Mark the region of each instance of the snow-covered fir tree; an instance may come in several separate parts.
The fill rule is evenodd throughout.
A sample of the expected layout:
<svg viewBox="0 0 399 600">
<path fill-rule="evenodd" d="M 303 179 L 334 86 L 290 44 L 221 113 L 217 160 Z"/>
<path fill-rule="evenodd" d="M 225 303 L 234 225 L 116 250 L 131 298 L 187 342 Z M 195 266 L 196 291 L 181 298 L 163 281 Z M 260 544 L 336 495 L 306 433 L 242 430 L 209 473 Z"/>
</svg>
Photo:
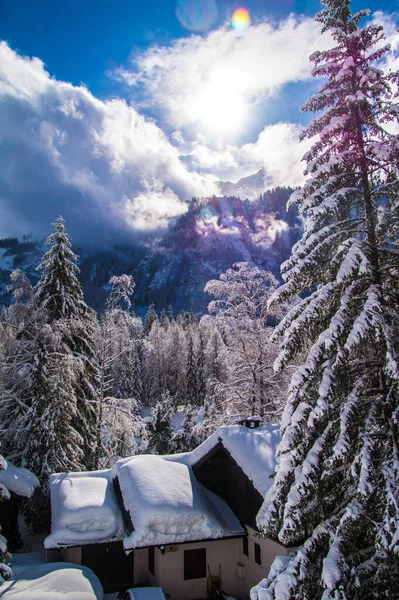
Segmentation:
<svg viewBox="0 0 399 600">
<path fill-rule="evenodd" d="M 76 372 L 82 365 L 71 354 L 65 353 L 54 342 L 54 333 L 49 326 L 47 335 L 41 347 L 42 356 L 38 357 L 38 371 L 33 380 L 32 396 L 33 400 L 32 405 L 27 414 L 25 430 L 25 447 L 22 454 L 23 461 L 38 477 L 42 484 L 40 488 L 36 489 L 30 502 L 24 508 L 24 513 L 28 523 L 33 531 L 41 532 L 50 530 L 50 513 L 48 493 L 46 486 L 50 473 L 81 470 L 84 460 L 84 441 L 82 435 L 75 429 L 78 419 L 77 398 L 75 386 L 80 374 Z"/>
<path fill-rule="evenodd" d="M 56 329 L 64 352 L 73 356 L 76 363 L 74 371 L 76 378 L 72 385 L 76 394 L 77 410 L 73 425 L 82 438 L 84 450 L 81 467 L 90 469 L 95 467 L 97 394 L 98 380 L 98 367 L 95 355 L 94 335 L 97 327 L 96 314 L 84 303 L 82 290 L 78 277 L 79 270 L 76 264 L 78 257 L 72 252 L 70 236 L 66 232 L 64 219 L 60 216 L 53 225 L 55 230 L 46 241 L 52 247 L 43 257 L 38 269 L 41 273 L 40 279 L 34 289 L 34 304 L 46 311 L 48 324 Z"/>
<path fill-rule="evenodd" d="M 0 530 L 0 580 L 9 580 L 12 576 L 12 571 L 9 565 L 9 563 L 11 556 L 7 548 L 7 541 L 5 537 L 1 534 L 1 527 Z M 10 500 L 10 493 L 3 483 L 0 483 L 0 502 Z M 6 470 L 7 464 L 3 456 L 0 454 L 0 470 Z"/>
<path fill-rule="evenodd" d="M 0 421 L 2 425 L 0 433 L 2 447 L 6 455 L 11 456 L 18 462 L 21 458 L 21 453 L 25 443 L 25 432 L 26 416 L 32 401 L 32 396 L 31 392 L 33 375 L 36 371 L 36 359 L 38 352 L 38 342 L 39 332 L 45 322 L 43 311 L 36 311 L 33 305 L 33 290 L 31 284 L 23 273 L 18 269 L 11 273 L 11 282 L 10 289 L 14 301 L 12 305 L 3 311 L 1 315 L 0 358 Z"/>
<path fill-rule="evenodd" d="M 201 441 L 196 431 L 196 419 L 198 412 L 198 407 L 188 404 L 185 408 L 185 415 L 183 420 L 181 429 L 177 431 L 173 439 L 174 451 L 175 453 L 184 452 L 189 452 L 198 446 L 201 442 Z"/>
<path fill-rule="evenodd" d="M 153 303 L 149 305 L 149 306 L 146 314 L 144 320 L 143 333 L 145 336 L 148 335 L 151 330 L 152 326 L 154 322 L 158 322 L 158 318 L 157 313 L 156 313 L 154 304 Z"/>
<path fill-rule="evenodd" d="M 283 266 L 284 285 L 274 295 L 273 302 L 282 302 L 303 292 L 309 292 L 288 314 L 277 329 L 285 338 L 276 367 L 281 368 L 302 350 L 307 352 L 306 360 L 293 376 L 281 427 L 283 438 L 278 452 L 279 463 L 273 485 L 258 516 L 259 529 L 288 546 L 302 545 L 285 561 L 276 562 L 268 579 L 252 590 L 252 600 L 292 599 L 355 600 L 399 598 L 399 396 L 398 389 L 399 315 L 399 265 L 398 242 L 399 216 L 398 137 L 388 132 L 388 124 L 397 118 L 397 73 L 384 73 L 377 64 L 389 50 L 383 43 L 383 29 L 373 22 L 362 29 L 358 26 L 366 11 L 352 15 L 348 0 L 324 0 L 325 8 L 316 18 L 334 39 L 335 48 L 312 54 L 313 75 L 326 78 L 320 89 L 305 105 L 304 110 L 323 112 L 310 123 L 304 136 L 317 138 L 305 157 L 309 178 L 303 188 L 293 195 L 291 200 L 306 219 L 303 237 L 295 246 L 291 257 Z"/>
<path fill-rule="evenodd" d="M 152 408 L 151 413 L 152 421 L 148 426 L 148 450 L 154 453 L 163 455 L 173 453 L 174 449 L 173 439 L 174 433 L 172 424 L 173 406 L 172 400 L 169 393 L 167 391 L 162 397 L 162 399 Z"/>
</svg>

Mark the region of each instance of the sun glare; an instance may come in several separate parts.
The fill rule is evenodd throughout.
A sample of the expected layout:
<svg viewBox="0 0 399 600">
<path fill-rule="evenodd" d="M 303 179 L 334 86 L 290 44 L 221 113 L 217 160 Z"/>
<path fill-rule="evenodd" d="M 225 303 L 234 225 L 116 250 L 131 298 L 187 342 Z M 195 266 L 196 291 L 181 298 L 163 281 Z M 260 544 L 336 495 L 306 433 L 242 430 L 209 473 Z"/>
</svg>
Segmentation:
<svg viewBox="0 0 399 600">
<path fill-rule="evenodd" d="M 233 29 L 239 33 L 243 33 L 250 25 L 250 15 L 247 9 L 243 7 L 239 7 L 233 13 L 231 22 Z"/>
<path fill-rule="evenodd" d="M 246 116 L 247 108 L 242 88 L 237 81 L 237 75 L 221 69 L 213 70 L 213 72 L 211 76 L 197 96 L 192 106 L 193 118 L 204 126 L 208 133 L 220 136 L 230 136 L 239 133 L 243 127 Z"/>
</svg>

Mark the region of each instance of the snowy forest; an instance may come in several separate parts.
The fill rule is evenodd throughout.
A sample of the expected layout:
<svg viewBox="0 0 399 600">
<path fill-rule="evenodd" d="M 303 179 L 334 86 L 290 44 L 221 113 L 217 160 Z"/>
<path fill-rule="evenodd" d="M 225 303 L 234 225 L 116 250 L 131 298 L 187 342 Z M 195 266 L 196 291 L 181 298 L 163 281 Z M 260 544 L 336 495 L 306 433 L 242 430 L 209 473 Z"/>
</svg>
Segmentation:
<svg viewBox="0 0 399 600">
<path fill-rule="evenodd" d="M 278 284 L 272 274 L 244 262 L 236 263 L 216 280 L 209 281 L 205 288 L 210 297 L 209 314 L 199 319 L 192 313 L 182 312 L 175 318 L 171 309 L 157 314 L 154 305 L 150 305 L 144 319 L 135 315 L 131 305 L 135 284 L 132 277 L 124 274 L 111 277 L 106 309 L 100 318 L 85 304 L 78 276 L 77 257 L 73 252 L 63 218 L 59 217 L 54 224 L 55 232 L 46 240 L 51 247 L 39 264 L 40 279 L 34 288 L 20 269 L 11 274 L 11 288 L 14 301 L 2 314 L 1 325 L 1 435 L 3 452 L 14 462 L 23 464 L 37 474 L 44 485 L 50 473 L 66 471 L 109 467 L 120 457 L 149 452 L 164 454 L 191 450 L 222 424 L 227 424 L 252 415 L 259 415 L 267 422 L 277 422 L 281 417 L 288 381 L 287 376 L 273 373 L 273 363 L 278 353 L 278 345 L 271 341 L 273 326 L 281 315 L 281 309 L 267 309 L 267 303 Z M 185 416 L 177 432 L 171 418 L 180 412 Z"/>
<path fill-rule="evenodd" d="M 301 135 L 313 143 L 304 158 L 307 182 L 292 194 L 288 204 L 298 207 L 304 233 L 281 268 L 282 285 L 272 273 L 247 262 L 237 262 L 204 286 L 209 298 L 207 313 L 201 316 L 182 311 L 178 315 L 150 304 L 144 319 L 135 314 L 132 299 L 136 283 L 130 275 L 114 273 L 109 282 L 105 311 L 99 316 L 84 302 L 77 262 L 63 217 L 59 216 L 47 241 L 49 248 L 39 267 L 40 279 L 34 286 L 18 268 L 11 275 L 12 304 L 0 314 L 0 435 L 2 455 L 36 473 L 42 486 L 24 508 L 26 521 L 37 531 L 49 529 L 47 479 L 54 472 L 93 470 L 110 467 L 117 458 L 142 453 L 170 454 L 192 450 L 222 425 L 250 416 L 260 416 L 264 423 L 280 423 L 282 441 L 278 450 L 279 463 L 257 519 L 260 532 L 294 550 L 274 564 L 268 576 L 251 591 L 253 600 L 362 600 L 399 598 L 399 137 L 397 133 L 399 73 L 379 68 L 388 51 L 381 24 L 360 25 L 368 11 L 352 14 L 348 0 L 325 0 L 325 7 L 315 19 L 330 33 L 334 47 L 312 54 L 313 76 L 322 79 L 321 86 L 302 109 L 317 114 Z"/>
</svg>

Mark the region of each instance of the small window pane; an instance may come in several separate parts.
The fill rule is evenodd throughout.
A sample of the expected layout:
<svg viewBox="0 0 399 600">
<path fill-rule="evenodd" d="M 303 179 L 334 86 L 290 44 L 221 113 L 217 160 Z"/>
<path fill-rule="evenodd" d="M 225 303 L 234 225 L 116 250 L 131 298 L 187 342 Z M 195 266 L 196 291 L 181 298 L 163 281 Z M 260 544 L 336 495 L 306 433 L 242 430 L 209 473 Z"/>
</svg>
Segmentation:
<svg viewBox="0 0 399 600">
<path fill-rule="evenodd" d="M 254 542 L 255 558 L 255 562 L 260 565 L 261 565 L 261 548 L 259 544 L 255 543 Z"/>
<path fill-rule="evenodd" d="M 207 577 L 206 576 L 206 549 L 205 548 L 201 549 L 189 550 L 184 551 L 184 580 L 203 578 Z"/>
<path fill-rule="evenodd" d="M 245 537 L 243 539 L 243 554 L 247 556 L 249 556 L 249 550 L 248 539 L 249 538 Z"/>
</svg>

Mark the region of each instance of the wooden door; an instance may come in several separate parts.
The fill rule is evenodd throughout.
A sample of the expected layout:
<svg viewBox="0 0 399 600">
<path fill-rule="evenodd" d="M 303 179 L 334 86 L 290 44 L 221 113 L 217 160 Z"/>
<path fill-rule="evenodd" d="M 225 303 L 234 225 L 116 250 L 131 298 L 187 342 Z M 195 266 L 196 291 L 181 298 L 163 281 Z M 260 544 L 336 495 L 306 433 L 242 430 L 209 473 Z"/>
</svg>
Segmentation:
<svg viewBox="0 0 399 600">
<path fill-rule="evenodd" d="M 124 550 L 122 542 L 112 542 L 104 544 L 95 544 L 87 545 L 82 547 L 82 565 L 89 567 L 97 575 L 106 591 L 116 591 L 125 589 L 131 587 L 134 582 L 134 551 L 127 556 Z"/>
</svg>

